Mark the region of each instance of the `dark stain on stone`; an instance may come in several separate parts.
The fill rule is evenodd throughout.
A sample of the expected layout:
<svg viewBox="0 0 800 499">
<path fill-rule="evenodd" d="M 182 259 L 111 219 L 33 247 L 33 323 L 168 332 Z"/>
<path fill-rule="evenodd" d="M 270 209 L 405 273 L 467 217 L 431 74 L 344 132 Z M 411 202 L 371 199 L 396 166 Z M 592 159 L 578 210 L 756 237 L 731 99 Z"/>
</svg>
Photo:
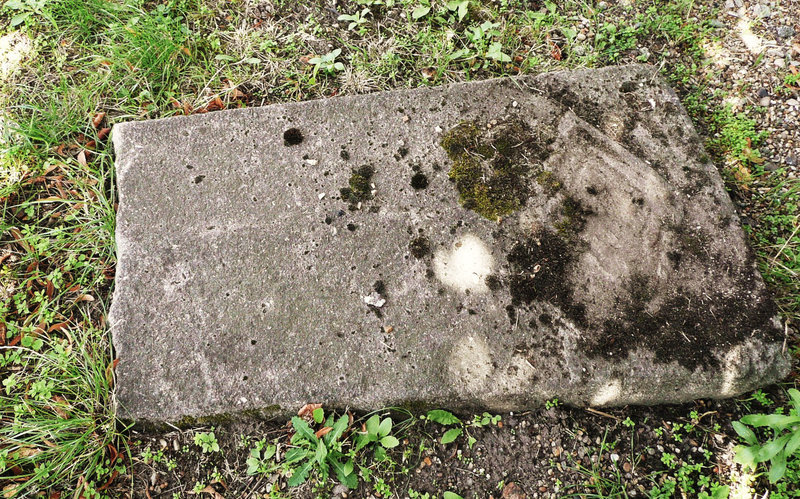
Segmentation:
<svg viewBox="0 0 800 499">
<path fill-rule="evenodd" d="M 349 231 L 354 232 L 358 227 L 356 224 L 352 223 L 348 223 L 346 227 Z"/>
<path fill-rule="evenodd" d="M 502 281 L 496 274 L 492 274 L 485 277 L 485 282 L 488 288 L 492 291 L 499 291 L 502 287 Z"/>
<path fill-rule="evenodd" d="M 535 236 L 516 242 L 506 257 L 510 266 L 509 286 L 513 305 L 529 305 L 535 301 L 546 301 L 560 307 L 565 315 L 581 327 L 585 327 L 587 323 L 585 306 L 574 301 L 572 288 L 567 275 L 577 256 L 578 250 L 568 239 L 548 229 L 544 229 Z"/>
<path fill-rule="evenodd" d="M 342 160 L 348 161 L 350 158 L 349 152 L 345 149 L 343 148 L 340 152 L 340 156 Z"/>
<path fill-rule="evenodd" d="M 412 240 L 409 244 L 409 249 L 411 253 L 415 258 L 419 259 L 423 258 L 431 252 L 429 239 L 423 236 L 421 236 Z"/>
<path fill-rule="evenodd" d="M 782 341 L 783 331 L 772 325 L 771 320 L 777 313 L 777 307 L 763 290 L 756 296 L 751 296 L 751 291 L 746 289 L 735 290 L 733 297 L 711 290 L 698 294 L 680 287 L 662 303 L 655 306 L 650 302 L 654 293 L 647 278 L 641 275 L 633 275 L 628 284 L 627 295 L 618 306 L 619 310 L 618 318 L 606 320 L 595 337 L 583 337 L 578 346 L 590 355 L 606 358 L 613 357 L 618 358 L 627 357 L 630 352 L 641 346 L 652 351 L 660 362 L 676 362 L 690 371 L 700 368 L 721 368 L 720 362 L 713 354 L 713 349 L 742 343 L 748 339 L 769 343 Z"/>
<path fill-rule="evenodd" d="M 373 285 L 373 287 L 374 291 L 381 295 L 381 296 L 386 297 L 386 286 L 383 280 L 377 280 Z"/>
<path fill-rule="evenodd" d="M 517 313 L 516 308 L 512 305 L 510 304 L 505 307 L 505 309 L 508 317 L 511 324 L 513 325 L 516 323 L 517 319 Z"/>
<path fill-rule="evenodd" d="M 586 187 L 586 192 L 591 195 L 595 197 L 598 193 L 598 191 L 596 187 L 590 185 Z"/>
<path fill-rule="evenodd" d="M 672 264 L 674 271 L 679 269 L 682 257 L 682 253 L 678 251 L 670 251 L 666 253 L 669 260 Z"/>
<path fill-rule="evenodd" d="M 284 142 L 284 146 L 292 146 L 297 145 L 303 142 L 304 138 L 302 132 L 297 128 L 291 128 L 284 131 L 283 136 Z"/>
<path fill-rule="evenodd" d="M 199 175 L 194 178 L 194 183 L 197 184 L 201 183 L 204 180 L 205 176 L 206 175 Z"/>
<path fill-rule="evenodd" d="M 428 179 L 425 174 L 420 172 L 413 175 L 410 184 L 415 190 L 419 190 L 427 188 L 428 184 Z"/>
<path fill-rule="evenodd" d="M 621 93 L 627 93 L 635 91 L 637 88 L 637 84 L 633 81 L 626 81 L 621 84 L 620 89 L 619 89 Z"/>
</svg>

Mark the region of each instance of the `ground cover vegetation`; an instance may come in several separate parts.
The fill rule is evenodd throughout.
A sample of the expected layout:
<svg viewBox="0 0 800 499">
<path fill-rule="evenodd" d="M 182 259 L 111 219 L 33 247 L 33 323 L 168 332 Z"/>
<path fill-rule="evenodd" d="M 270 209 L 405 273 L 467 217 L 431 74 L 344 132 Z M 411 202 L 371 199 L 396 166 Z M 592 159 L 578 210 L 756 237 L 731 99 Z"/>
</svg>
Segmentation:
<svg viewBox="0 0 800 499">
<path fill-rule="evenodd" d="M 753 493 L 795 498 L 800 487 L 800 409 L 795 378 L 733 402 L 702 401 L 678 407 L 577 410 L 550 401 L 545 408 L 523 414 L 456 416 L 443 409 L 417 415 L 390 409 L 364 415 L 307 405 L 290 421 L 220 423 L 216 426 L 143 431 L 117 420 L 111 403 L 115 362 L 106 319 L 114 278 L 114 168 L 108 133 L 114 123 L 391 89 L 631 62 L 653 64 L 675 86 L 725 179 L 757 253 L 761 272 L 774 290 L 784 318 L 797 321 L 800 310 L 800 242 L 798 212 L 800 188 L 795 170 L 770 158 L 763 146 L 773 138 L 762 124 L 765 108 L 740 100 L 749 89 L 725 79 L 714 57 L 736 29 L 721 3 L 655 0 L 634 3 L 502 0 L 362 0 L 343 2 L 180 0 L 8 0 L 0 10 L 0 376 L 0 495 L 14 497 L 322 497 L 353 489 L 349 494 L 415 498 L 488 496 L 659 497 L 751 497 Z M 783 99 L 798 95 L 798 68 L 785 66 L 770 93 Z M 741 63 L 749 71 L 764 71 L 767 63 L 762 52 Z M 759 34 L 767 21 L 746 18 L 747 29 Z M 788 325 L 787 348 L 797 357 L 798 344 Z"/>
</svg>

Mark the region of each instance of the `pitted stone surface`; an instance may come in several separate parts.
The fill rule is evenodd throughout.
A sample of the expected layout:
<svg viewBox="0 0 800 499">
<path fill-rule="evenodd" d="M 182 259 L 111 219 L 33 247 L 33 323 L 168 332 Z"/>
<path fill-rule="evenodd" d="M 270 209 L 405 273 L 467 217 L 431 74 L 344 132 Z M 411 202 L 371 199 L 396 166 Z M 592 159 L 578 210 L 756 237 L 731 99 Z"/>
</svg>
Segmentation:
<svg viewBox="0 0 800 499">
<path fill-rule="evenodd" d="M 782 328 L 722 182 L 678 100 L 650 66 L 626 66 L 321 100 L 117 125 L 113 132 L 120 202 L 116 229 L 118 264 L 111 322 L 118 362 L 116 395 L 122 417 L 158 422 L 254 410 L 287 415 L 308 402 L 367 410 L 391 405 L 444 406 L 454 410 L 520 410 L 554 398 L 578 406 L 669 403 L 732 396 L 779 379 L 789 371 Z"/>
</svg>

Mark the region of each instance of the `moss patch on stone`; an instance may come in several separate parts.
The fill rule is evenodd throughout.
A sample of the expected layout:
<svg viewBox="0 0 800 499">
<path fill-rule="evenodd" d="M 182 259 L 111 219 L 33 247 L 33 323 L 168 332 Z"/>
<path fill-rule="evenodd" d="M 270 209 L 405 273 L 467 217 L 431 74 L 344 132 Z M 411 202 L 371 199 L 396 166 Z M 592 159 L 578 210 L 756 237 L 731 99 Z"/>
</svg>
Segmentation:
<svg viewBox="0 0 800 499">
<path fill-rule="evenodd" d="M 493 120 L 483 127 L 474 121 L 461 123 L 444 134 L 440 143 L 452 161 L 449 177 L 455 183 L 462 205 L 491 220 L 496 220 L 515 211 L 524 205 L 529 194 L 528 182 L 532 173 L 548 155 L 547 145 L 554 140 L 554 131 L 544 126 L 539 130 L 534 130 L 518 117 L 510 117 L 500 121 Z"/>
<path fill-rule="evenodd" d="M 350 204 L 350 209 L 355 210 L 359 202 L 363 202 L 373 198 L 371 183 L 371 179 L 375 172 L 373 167 L 369 165 L 363 165 L 358 168 L 352 170 L 352 174 L 350 178 L 348 187 L 340 188 L 340 194 L 342 199 Z"/>
</svg>

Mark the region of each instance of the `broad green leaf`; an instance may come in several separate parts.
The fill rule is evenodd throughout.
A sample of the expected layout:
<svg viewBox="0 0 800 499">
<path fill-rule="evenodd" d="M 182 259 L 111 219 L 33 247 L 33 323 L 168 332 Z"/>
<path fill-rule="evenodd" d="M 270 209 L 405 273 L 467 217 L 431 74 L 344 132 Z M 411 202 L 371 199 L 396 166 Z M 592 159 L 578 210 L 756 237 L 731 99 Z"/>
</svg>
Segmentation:
<svg viewBox="0 0 800 499">
<path fill-rule="evenodd" d="M 234 57 L 222 54 L 217 54 L 214 59 L 216 60 L 223 61 L 234 61 L 235 59 Z"/>
<path fill-rule="evenodd" d="M 745 416 L 740 419 L 741 422 L 749 425 L 759 427 L 768 426 L 774 429 L 782 429 L 792 424 L 800 422 L 800 417 L 775 414 L 771 414 L 767 415 L 763 414 L 754 414 Z"/>
<path fill-rule="evenodd" d="M 789 439 L 789 434 L 773 440 L 769 441 L 762 446 L 757 456 L 758 462 L 764 462 L 770 460 L 779 452 L 783 450 Z"/>
<path fill-rule="evenodd" d="M 336 62 L 333 67 L 334 67 L 334 69 L 338 71 L 342 71 L 345 69 L 344 64 L 340 62 Z"/>
<path fill-rule="evenodd" d="M 791 402 L 797 414 L 800 415 L 800 391 L 794 388 L 790 388 L 787 392 L 791 399 Z"/>
<path fill-rule="evenodd" d="M 368 419 L 365 424 L 369 437 L 376 436 L 376 438 L 379 432 L 380 422 L 379 415 L 375 414 Z M 377 438 L 373 439 L 371 438 L 372 441 L 376 441 Z"/>
<path fill-rule="evenodd" d="M 386 448 L 393 448 L 399 445 L 399 440 L 393 436 L 389 435 L 384 437 L 380 440 L 381 445 Z"/>
<path fill-rule="evenodd" d="M 315 454 L 315 459 L 318 463 L 322 464 L 325 459 L 327 455 L 327 449 L 323 441 L 319 440 L 317 444 L 317 448 Z"/>
<path fill-rule="evenodd" d="M 715 489 L 712 496 L 712 499 L 728 499 L 730 492 L 730 487 L 726 485 L 724 486 L 720 486 Z"/>
<path fill-rule="evenodd" d="M 275 455 L 276 451 L 276 446 L 274 445 L 268 445 L 265 449 L 262 458 L 264 460 L 268 460 L 272 458 Z"/>
<path fill-rule="evenodd" d="M 14 27 L 24 22 L 32 13 L 30 12 L 25 12 L 16 15 L 11 19 L 10 26 Z"/>
<path fill-rule="evenodd" d="M 468 448 L 471 449 L 473 447 L 477 440 L 474 437 L 470 436 L 468 438 Z"/>
<path fill-rule="evenodd" d="M 254 58 L 247 58 L 242 61 L 245 63 L 254 65 L 256 64 L 260 64 L 260 59 L 256 58 L 252 57 Z"/>
<path fill-rule="evenodd" d="M 378 430 L 378 436 L 383 437 L 390 433 L 392 426 L 392 422 L 391 418 L 387 417 L 380 424 Z"/>
<path fill-rule="evenodd" d="M 294 416 L 292 419 L 292 425 L 299 436 L 311 443 L 315 444 L 318 440 L 314 433 L 310 428 L 307 422 L 298 416 Z"/>
<path fill-rule="evenodd" d="M 301 448 L 291 448 L 285 453 L 284 458 L 285 461 L 290 464 L 296 462 L 305 458 L 308 454 L 308 450 Z"/>
<path fill-rule="evenodd" d="M 443 444 L 447 444 L 453 442 L 457 437 L 461 435 L 463 430 L 460 428 L 452 428 L 446 432 L 442 437 L 441 442 Z"/>
<path fill-rule="evenodd" d="M 567 39 L 571 40 L 575 38 L 577 34 L 577 31 L 573 29 L 565 27 L 562 27 L 561 30 L 564 35 Z"/>
<path fill-rule="evenodd" d="M 250 457 L 246 460 L 247 468 L 247 472 L 246 470 L 247 475 L 253 475 L 257 473 L 260 462 L 259 458 L 254 457 Z"/>
<path fill-rule="evenodd" d="M 412 19 L 416 20 L 426 15 L 430 12 L 431 8 L 430 6 L 420 6 L 412 10 Z"/>
<path fill-rule="evenodd" d="M 26 4 L 19 0 L 9 0 L 2 6 L 7 9 L 17 10 L 24 9 Z"/>
<path fill-rule="evenodd" d="M 347 415 L 342 415 L 332 426 L 333 429 L 324 437 L 326 443 L 330 443 L 338 441 L 346 430 L 348 425 L 349 419 Z"/>
<path fill-rule="evenodd" d="M 733 421 L 732 425 L 737 434 L 749 445 L 757 445 L 757 440 L 756 436 L 752 430 L 743 424 L 737 421 Z"/>
<path fill-rule="evenodd" d="M 443 410 L 432 410 L 427 413 L 427 419 L 443 425 L 450 425 L 460 423 L 460 419 L 455 416 L 451 413 L 447 411 Z"/>
<path fill-rule="evenodd" d="M 786 445 L 785 449 L 785 453 L 787 457 L 793 455 L 800 446 L 800 430 L 796 430 L 791 436 L 791 437 Z"/>
<path fill-rule="evenodd" d="M 318 424 L 322 422 L 324 418 L 324 409 L 322 408 L 316 408 L 312 413 L 313 420 Z"/>
<path fill-rule="evenodd" d="M 443 499 L 464 499 L 463 497 L 455 493 L 449 491 L 445 491 L 443 495 Z"/>
<path fill-rule="evenodd" d="M 760 446 L 746 446 L 738 445 L 735 449 L 734 461 L 742 465 L 747 468 L 754 469 L 759 461 L 757 459 L 758 454 L 760 451 Z"/>
<path fill-rule="evenodd" d="M 376 461 L 383 461 L 386 459 L 387 455 L 385 449 L 381 446 L 375 446 L 374 451 L 374 456 Z"/>
<path fill-rule="evenodd" d="M 294 487 L 300 485 L 306 481 L 315 460 L 306 460 L 302 465 L 295 469 L 291 477 L 289 478 L 288 483 L 289 487 Z"/>
<path fill-rule="evenodd" d="M 356 440 L 355 452 L 359 451 L 365 447 L 370 443 L 370 439 L 368 434 L 361 433 L 357 435 Z"/>
<path fill-rule="evenodd" d="M 771 464 L 768 476 L 770 482 L 774 484 L 783 477 L 786 471 L 786 458 L 782 450 L 771 459 Z"/>
</svg>

